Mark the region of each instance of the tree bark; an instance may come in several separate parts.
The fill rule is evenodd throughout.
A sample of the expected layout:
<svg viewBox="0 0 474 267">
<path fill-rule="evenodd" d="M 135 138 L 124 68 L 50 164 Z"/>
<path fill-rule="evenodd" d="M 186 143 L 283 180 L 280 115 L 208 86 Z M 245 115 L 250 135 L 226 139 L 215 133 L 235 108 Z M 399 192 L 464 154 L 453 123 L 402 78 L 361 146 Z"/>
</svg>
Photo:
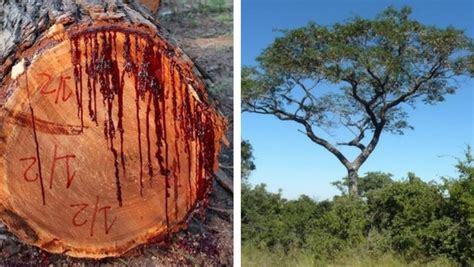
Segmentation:
<svg viewBox="0 0 474 267">
<path fill-rule="evenodd" d="M 349 169 L 348 170 L 348 187 L 349 195 L 353 197 L 357 197 L 359 196 L 358 189 L 358 170 L 351 168 Z"/>
<path fill-rule="evenodd" d="M 212 184 L 212 177 L 218 166 L 217 158 L 226 123 L 208 98 L 205 84 L 189 59 L 161 28 L 150 12 L 136 1 L 81 1 L 37 0 L 18 3 L 0 2 L 0 16 L 4 22 L 0 34 L 0 177 L 0 219 L 23 241 L 49 251 L 79 257 L 101 258 L 120 255 L 132 248 L 151 240 L 164 240 L 173 232 L 185 227 L 191 215 L 206 205 Z"/>
</svg>

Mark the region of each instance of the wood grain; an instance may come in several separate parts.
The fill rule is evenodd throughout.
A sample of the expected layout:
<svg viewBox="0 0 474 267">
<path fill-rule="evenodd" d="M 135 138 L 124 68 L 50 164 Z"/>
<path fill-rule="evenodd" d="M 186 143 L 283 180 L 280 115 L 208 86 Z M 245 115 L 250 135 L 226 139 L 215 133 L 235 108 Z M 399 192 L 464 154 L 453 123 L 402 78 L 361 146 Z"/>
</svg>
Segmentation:
<svg viewBox="0 0 474 267">
<path fill-rule="evenodd" d="M 206 205 L 213 172 L 218 168 L 217 158 L 226 122 L 209 102 L 204 85 L 189 59 L 155 27 L 113 19 L 113 23 L 102 18 L 94 23 L 55 24 L 29 48 L 15 52 L 17 67 L 13 76 L 5 76 L 0 89 L 3 94 L 0 135 L 0 218 L 20 239 L 49 251 L 79 257 L 101 258 L 120 255 L 130 249 L 151 239 L 165 239 L 169 234 L 186 226 L 187 220 L 192 213 Z"/>
</svg>

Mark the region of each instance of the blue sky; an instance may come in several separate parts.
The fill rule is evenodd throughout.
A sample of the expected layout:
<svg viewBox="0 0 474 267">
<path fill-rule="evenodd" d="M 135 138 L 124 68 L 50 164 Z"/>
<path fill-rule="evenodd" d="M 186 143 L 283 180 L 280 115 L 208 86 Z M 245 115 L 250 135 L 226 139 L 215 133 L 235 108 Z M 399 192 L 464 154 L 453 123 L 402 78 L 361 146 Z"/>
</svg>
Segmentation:
<svg viewBox="0 0 474 267">
<path fill-rule="evenodd" d="M 383 135 L 377 148 L 360 170 L 360 174 L 370 171 L 382 171 L 392 173 L 397 179 L 406 177 L 407 172 L 413 172 L 426 180 L 437 180 L 442 176 L 455 176 L 455 157 L 461 156 L 466 144 L 474 145 L 474 81 L 464 78 L 458 91 L 455 95 L 448 96 L 446 101 L 434 106 L 420 104 L 415 110 L 407 109 L 410 115 L 409 122 L 415 129 L 409 130 L 402 136 L 387 134 Z M 412 6 L 414 18 L 424 23 L 443 27 L 451 25 L 465 30 L 470 37 L 474 37 L 474 2 L 454 0 L 444 1 L 435 0 L 401 1 L 368 0 L 362 1 L 340 0 L 323 1 L 296 0 L 242 0 L 242 65 L 255 65 L 255 59 L 279 34 L 273 29 L 286 29 L 304 26 L 310 21 L 327 25 L 337 22 L 342 22 L 355 15 L 371 18 L 391 4 L 396 7 L 407 5 Z M 251 184 L 266 183 L 269 190 L 275 192 L 281 188 L 285 197 L 294 199 L 303 193 L 319 200 L 329 198 L 338 193 L 337 189 L 329 183 L 346 175 L 345 169 L 334 156 L 297 131 L 299 127 L 295 123 L 279 121 L 271 116 L 242 113 L 242 138 L 252 142 L 257 169 L 250 178 Z"/>
</svg>

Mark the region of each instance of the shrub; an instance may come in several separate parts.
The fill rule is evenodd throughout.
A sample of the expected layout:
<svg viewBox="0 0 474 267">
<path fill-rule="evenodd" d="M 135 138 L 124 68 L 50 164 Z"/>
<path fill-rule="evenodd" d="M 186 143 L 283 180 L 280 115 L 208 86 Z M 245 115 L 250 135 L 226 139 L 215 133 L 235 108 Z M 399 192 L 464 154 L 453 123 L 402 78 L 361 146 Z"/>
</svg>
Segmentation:
<svg viewBox="0 0 474 267">
<path fill-rule="evenodd" d="M 392 180 L 391 175 L 379 172 L 371 172 L 362 177 L 360 185 L 362 197 L 355 199 L 344 194 L 327 201 L 317 202 L 305 195 L 296 200 L 287 200 L 281 197 L 281 192 L 273 193 L 267 191 L 265 185 L 251 186 L 246 182 L 242 187 L 242 240 L 245 246 L 255 247 L 269 255 L 277 255 L 282 258 L 286 256 L 295 259 L 301 254 L 308 260 L 308 255 L 313 255 L 311 262 L 321 262 L 334 261 L 338 258 L 354 257 L 360 261 L 361 266 L 373 260 L 377 262 L 388 257 L 395 262 L 413 263 L 415 266 L 429 262 L 434 266 L 451 265 L 452 259 L 462 266 L 474 266 L 474 161 L 468 148 L 465 160 L 460 160 L 456 166 L 460 177 L 443 180 L 442 184 L 424 181 L 410 172 L 405 180 L 397 181 Z M 358 258 L 359 253 L 364 256 Z M 335 184 L 341 185 L 343 181 Z"/>
</svg>

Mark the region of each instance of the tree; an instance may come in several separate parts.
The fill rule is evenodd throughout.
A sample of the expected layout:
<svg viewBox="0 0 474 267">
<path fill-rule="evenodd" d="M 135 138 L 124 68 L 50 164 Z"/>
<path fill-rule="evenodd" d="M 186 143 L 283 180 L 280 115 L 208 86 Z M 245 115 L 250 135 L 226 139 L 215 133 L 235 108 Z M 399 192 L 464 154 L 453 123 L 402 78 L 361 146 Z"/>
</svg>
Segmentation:
<svg viewBox="0 0 474 267">
<path fill-rule="evenodd" d="M 408 6 L 398 10 L 390 6 L 374 19 L 356 17 L 346 23 L 329 26 L 323 26 L 311 23 L 304 27 L 291 30 L 282 30 L 283 36 L 278 38 L 257 58 L 258 66 L 251 67 L 247 66 L 242 69 L 242 111 L 274 115 L 280 120 L 297 122 L 303 128 L 302 132 L 309 137 L 311 141 L 323 147 L 335 156 L 347 170 L 349 182 L 349 193 L 355 197 L 358 193 L 358 171 L 377 146 L 383 132 L 402 134 L 407 129 L 412 128 L 407 121 L 406 106 L 414 107 L 421 102 L 428 104 L 435 104 L 444 100 L 445 95 L 455 93 L 457 86 L 452 82 L 462 75 L 474 75 L 474 42 L 461 30 L 450 27 L 443 29 L 425 25 L 410 18 L 411 10 Z M 336 129 L 347 130 L 350 135 L 350 140 L 331 142 L 320 133 Z M 358 155 L 351 161 L 339 146 L 348 146 L 359 150 Z M 327 91 L 328 86 L 336 89 Z"/>
<path fill-rule="evenodd" d="M 256 167 L 254 163 L 253 151 L 253 147 L 252 146 L 248 141 L 244 140 L 242 141 L 241 142 L 241 176 L 244 182 L 247 181 L 248 177 L 249 177 L 251 172 L 256 169 Z"/>
</svg>

